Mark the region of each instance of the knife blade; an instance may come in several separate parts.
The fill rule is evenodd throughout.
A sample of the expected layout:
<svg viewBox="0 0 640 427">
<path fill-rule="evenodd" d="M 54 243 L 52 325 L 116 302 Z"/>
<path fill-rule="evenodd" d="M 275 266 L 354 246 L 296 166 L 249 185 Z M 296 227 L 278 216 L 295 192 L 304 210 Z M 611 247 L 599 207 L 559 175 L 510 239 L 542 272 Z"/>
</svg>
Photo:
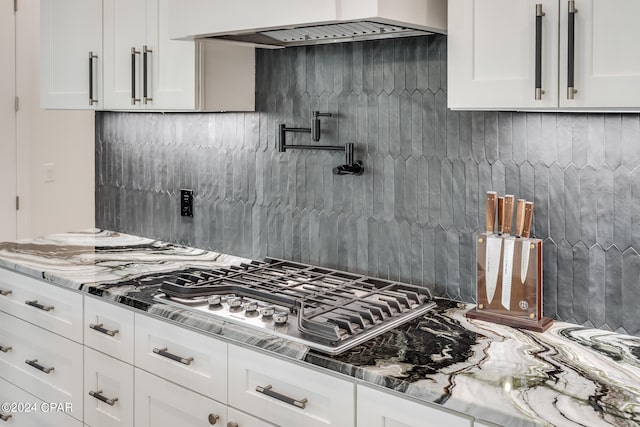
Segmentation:
<svg viewBox="0 0 640 427">
<path fill-rule="evenodd" d="M 504 245 L 503 271 L 502 282 L 502 291 L 501 302 L 502 306 L 508 310 L 510 310 L 511 289 L 513 268 L 513 257 L 514 253 L 515 239 L 510 236 L 512 227 L 513 217 L 513 213 L 514 195 L 505 195 L 504 200 L 504 204 L 503 219 L 504 223 L 503 227 Z"/>
<path fill-rule="evenodd" d="M 530 243 L 528 239 L 522 240 L 521 274 L 521 281 L 524 286 L 527 277 L 529 264 L 529 259 L 530 249 L 529 247 Z M 523 219 L 523 227 L 522 236 L 526 238 L 530 237 L 530 229 L 532 221 L 533 207 L 533 202 L 526 202 L 525 207 Z"/>
<path fill-rule="evenodd" d="M 487 233 L 486 256 L 485 262 L 486 274 L 485 279 L 488 304 L 492 303 L 495 294 L 500 264 L 499 266 L 502 241 L 495 234 L 495 226 L 496 210 L 498 206 L 498 200 L 496 191 L 488 191 L 486 198 L 486 221 Z"/>
</svg>

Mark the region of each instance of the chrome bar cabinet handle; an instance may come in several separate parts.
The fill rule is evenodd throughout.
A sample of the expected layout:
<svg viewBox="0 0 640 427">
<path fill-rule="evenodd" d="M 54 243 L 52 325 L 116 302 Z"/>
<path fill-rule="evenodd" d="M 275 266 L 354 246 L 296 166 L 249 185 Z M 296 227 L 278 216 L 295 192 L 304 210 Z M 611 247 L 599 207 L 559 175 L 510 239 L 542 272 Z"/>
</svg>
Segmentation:
<svg viewBox="0 0 640 427">
<path fill-rule="evenodd" d="M 140 102 L 140 99 L 136 98 L 136 55 L 140 55 L 140 51 L 137 51 L 134 46 L 131 49 L 131 104 L 134 105 L 138 102 Z"/>
<path fill-rule="evenodd" d="M 98 56 L 94 54 L 91 50 L 89 53 L 89 105 L 92 106 L 98 103 L 98 99 L 94 99 L 94 76 L 93 65 L 94 59 L 97 60 Z"/>
<path fill-rule="evenodd" d="M 194 359 L 193 357 L 183 358 L 179 356 L 173 354 L 167 351 L 168 349 L 165 347 L 161 349 L 155 348 L 154 347 L 153 352 L 167 358 L 181 363 L 186 365 L 190 365 L 193 361 Z"/>
<path fill-rule="evenodd" d="M 0 289 L 0 295 L 4 296 L 8 296 L 8 295 L 12 294 L 12 290 L 10 290 Z"/>
<path fill-rule="evenodd" d="M 100 324 L 90 324 L 89 327 L 90 328 L 96 331 L 107 335 L 111 337 L 112 337 L 119 333 L 119 330 L 115 329 L 116 330 L 109 330 L 105 328 L 104 328 L 102 323 L 98 323 Z"/>
<path fill-rule="evenodd" d="M 46 306 L 39 303 L 38 304 L 38 300 L 34 300 L 30 301 L 29 300 L 25 301 L 25 304 L 39 309 L 44 311 L 48 312 L 54 309 L 54 306 Z"/>
<path fill-rule="evenodd" d="M 5 422 L 9 421 L 10 418 L 12 418 L 12 415 L 10 414 L 5 415 L 1 413 L 0 414 L 0 420 L 4 421 Z"/>
<path fill-rule="evenodd" d="M 8 353 L 7 352 L 13 349 L 12 348 L 11 346 L 0 346 L 0 351 L 4 353 Z"/>
<path fill-rule="evenodd" d="M 96 399 L 109 405 L 110 406 L 114 406 L 118 399 L 117 397 L 110 399 L 102 395 L 102 390 L 98 390 L 96 391 L 89 391 L 89 393 L 88 394 Z"/>
<path fill-rule="evenodd" d="M 545 92 L 542 88 L 542 18 L 545 14 L 542 8 L 543 4 L 536 4 L 535 10 L 536 12 L 536 22 L 535 45 L 535 100 L 541 100 L 542 96 Z"/>
<path fill-rule="evenodd" d="M 273 390 L 271 385 L 263 386 L 256 386 L 256 392 L 263 394 L 281 401 L 283 402 L 302 409 L 305 409 L 306 405 L 309 401 L 305 398 L 300 400 L 294 399 L 285 395 L 279 393 Z"/>
<path fill-rule="evenodd" d="M 575 75 L 575 14 L 578 11 L 575 6 L 575 0 L 568 0 L 568 22 L 567 26 L 568 30 L 567 63 L 567 99 L 572 100 L 577 92 L 574 79 Z"/>
<path fill-rule="evenodd" d="M 56 368 L 52 367 L 46 367 L 38 363 L 38 359 L 35 359 L 31 360 L 25 360 L 25 363 L 45 373 L 45 374 L 49 374 L 51 372 Z"/>
<path fill-rule="evenodd" d="M 143 104 L 147 104 L 149 102 L 153 101 L 154 98 L 148 97 L 148 53 L 154 52 L 145 45 L 143 47 Z"/>
</svg>

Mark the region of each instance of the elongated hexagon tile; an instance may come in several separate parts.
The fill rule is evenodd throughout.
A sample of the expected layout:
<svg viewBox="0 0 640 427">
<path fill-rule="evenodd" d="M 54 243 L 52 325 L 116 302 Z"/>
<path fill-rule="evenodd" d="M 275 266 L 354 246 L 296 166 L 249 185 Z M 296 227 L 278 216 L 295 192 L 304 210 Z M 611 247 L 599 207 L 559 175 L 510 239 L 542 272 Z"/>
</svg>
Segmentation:
<svg viewBox="0 0 640 427">
<path fill-rule="evenodd" d="M 573 247 L 573 309 L 572 308 L 573 318 L 580 324 L 585 323 L 589 317 L 589 286 L 590 278 L 589 274 L 591 269 L 590 262 L 589 249 L 581 242 Z"/>
<path fill-rule="evenodd" d="M 574 165 L 571 165 L 564 170 L 564 197 L 565 235 L 567 240 L 573 245 L 579 242 L 581 238 L 581 220 L 580 209 L 581 201 L 580 197 L 581 193 L 579 172 Z"/>
<path fill-rule="evenodd" d="M 640 166 L 640 146 L 638 142 L 640 139 L 640 115 L 636 114 L 624 114 L 622 117 L 621 143 L 622 155 L 622 164 L 630 171 Z"/>
<path fill-rule="evenodd" d="M 640 287 L 637 280 L 640 276 L 640 256 L 632 247 L 621 254 L 623 258 L 622 283 L 622 304 L 623 326 L 626 331 L 631 334 L 637 334 L 640 330 L 640 306 L 637 301 L 640 301 Z"/>
<path fill-rule="evenodd" d="M 472 128 L 472 113 L 467 111 L 460 111 L 458 114 L 458 158 L 464 161 L 466 161 L 472 158 L 472 139 L 473 135 Z"/>
<path fill-rule="evenodd" d="M 614 215 L 613 219 L 614 233 L 614 243 L 623 251 L 627 249 L 632 243 L 630 229 L 630 225 L 632 222 L 632 205 L 631 182 L 631 174 L 623 167 L 618 167 L 614 173 Z"/>
<path fill-rule="evenodd" d="M 597 201 L 597 242 L 606 248 L 614 243 L 614 225 L 612 220 L 614 217 L 614 173 L 605 166 L 598 170 Z"/>
<path fill-rule="evenodd" d="M 558 261 L 557 280 L 557 299 L 558 315 L 561 319 L 568 320 L 573 317 L 573 300 L 575 295 L 573 290 L 574 280 L 573 248 L 564 238 L 557 246 Z"/>
<path fill-rule="evenodd" d="M 543 249 L 544 253 L 543 260 L 543 314 L 548 317 L 553 318 L 557 318 L 558 310 L 558 250 L 557 246 L 553 240 L 548 238 L 543 241 Z"/>
<path fill-rule="evenodd" d="M 612 169 L 616 169 L 621 163 L 621 150 L 622 122 L 620 114 L 607 114 L 604 116 L 605 132 L 605 163 Z"/>
<path fill-rule="evenodd" d="M 504 112 L 500 112 L 498 115 L 498 157 L 505 161 L 513 158 L 513 115 L 518 113 Z"/>
<path fill-rule="evenodd" d="M 444 151 L 448 159 L 456 159 L 459 155 L 459 147 L 460 143 L 459 130 L 459 120 L 458 118 L 460 114 L 458 111 L 448 111 L 446 115 L 446 132 L 445 147 Z"/>
<path fill-rule="evenodd" d="M 549 141 L 543 141 L 542 136 L 542 113 L 526 113 L 526 128 L 527 150 L 527 160 L 533 164 L 534 164 L 541 160 L 544 151 L 551 150 L 556 147 L 549 147 Z"/>
<path fill-rule="evenodd" d="M 623 300 L 623 296 L 622 292 L 623 286 L 623 259 L 622 254 L 617 247 L 612 246 L 606 249 L 605 254 L 605 317 L 606 323 L 612 330 L 616 330 L 622 326 L 623 318 L 623 312 L 622 308 Z"/>
<path fill-rule="evenodd" d="M 550 230 L 550 234 L 557 242 L 565 238 L 565 226 L 566 222 L 565 217 L 565 211 L 566 205 L 564 191 L 564 171 L 559 165 L 555 164 L 549 169 L 549 201 L 548 210 Z"/>
<path fill-rule="evenodd" d="M 595 327 L 602 327 L 605 323 L 605 290 L 606 286 L 605 264 L 606 266 L 605 252 L 600 245 L 593 245 L 589 250 L 588 292 L 588 318 Z"/>
</svg>

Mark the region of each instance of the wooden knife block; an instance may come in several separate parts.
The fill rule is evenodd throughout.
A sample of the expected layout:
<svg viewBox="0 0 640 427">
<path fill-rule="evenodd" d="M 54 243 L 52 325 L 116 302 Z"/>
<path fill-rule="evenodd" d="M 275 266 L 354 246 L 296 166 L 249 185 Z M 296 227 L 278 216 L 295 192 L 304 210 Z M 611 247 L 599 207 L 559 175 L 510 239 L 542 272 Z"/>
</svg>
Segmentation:
<svg viewBox="0 0 640 427">
<path fill-rule="evenodd" d="M 549 328 L 553 320 L 542 315 L 542 243 L 541 239 L 507 237 L 481 233 L 477 239 L 477 306 L 466 313 L 466 317 L 542 332 Z M 486 268 L 487 237 L 501 239 L 497 278 L 493 298 L 489 302 Z M 505 243 L 507 239 L 514 240 L 511 294 L 506 308 L 503 304 L 502 297 L 506 285 L 503 281 L 503 273 L 505 262 Z M 525 250 L 529 250 L 528 268 L 523 269 L 522 263 L 523 254 Z M 526 269 L 526 275 L 523 282 L 522 278 L 522 271 Z"/>
</svg>

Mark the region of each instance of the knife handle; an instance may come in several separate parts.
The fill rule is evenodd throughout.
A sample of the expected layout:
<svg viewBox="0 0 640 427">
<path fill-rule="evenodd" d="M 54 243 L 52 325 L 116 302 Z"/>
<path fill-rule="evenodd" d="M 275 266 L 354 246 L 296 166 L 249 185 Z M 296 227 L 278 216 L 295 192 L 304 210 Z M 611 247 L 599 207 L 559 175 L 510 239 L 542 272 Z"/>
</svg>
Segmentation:
<svg viewBox="0 0 640 427">
<path fill-rule="evenodd" d="M 502 234 L 503 233 L 504 225 L 504 214 L 503 216 L 504 211 L 505 201 L 503 197 L 498 197 L 497 209 L 498 227 L 498 233 Z"/>
<path fill-rule="evenodd" d="M 530 236 L 530 232 L 532 221 L 533 210 L 534 206 L 533 202 L 526 202 L 525 204 L 524 217 L 524 223 L 522 235 L 524 237 L 528 237 Z"/>
<path fill-rule="evenodd" d="M 494 191 L 488 191 L 486 197 L 486 227 L 487 233 L 494 233 L 495 227 L 496 214 L 497 204 L 497 193 Z"/>
<path fill-rule="evenodd" d="M 515 232 L 515 236 L 521 236 L 523 231 L 524 225 L 524 217 L 526 200 L 522 199 L 518 199 L 516 205 L 516 209 Z"/>
<path fill-rule="evenodd" d="M 512 228 L 513 219 L 514 195 L 505 195 L 504 200 L 504 207 L 503 216 L 504 222 L 503 229 L 503 233 L 508 235 L 511 234 Z"/>
</svg>

